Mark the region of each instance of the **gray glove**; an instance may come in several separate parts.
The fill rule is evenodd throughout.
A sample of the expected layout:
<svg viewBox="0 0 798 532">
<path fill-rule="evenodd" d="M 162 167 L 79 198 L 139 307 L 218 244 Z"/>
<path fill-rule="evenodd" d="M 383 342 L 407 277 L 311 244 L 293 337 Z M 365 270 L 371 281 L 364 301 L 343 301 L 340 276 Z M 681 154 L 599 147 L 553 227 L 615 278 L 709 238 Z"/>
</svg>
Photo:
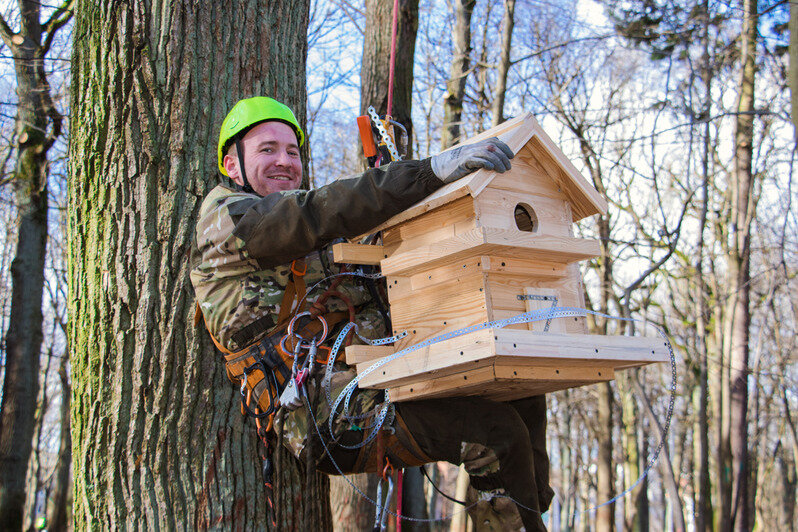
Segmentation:
<svg viewBox="0 0 798 532">
<path fill-rule="evenodd" d="M 471 144 L 460 146 L 431 157 L 431 167 L 437 177 L 448 184 L 469 174 L 478 169 L 483 168 L 501 173 L 510 169 L 511 165 L 510 161 L 514 156 L 514 152 L 505 144 L 497 136 Z"/>
</svg>

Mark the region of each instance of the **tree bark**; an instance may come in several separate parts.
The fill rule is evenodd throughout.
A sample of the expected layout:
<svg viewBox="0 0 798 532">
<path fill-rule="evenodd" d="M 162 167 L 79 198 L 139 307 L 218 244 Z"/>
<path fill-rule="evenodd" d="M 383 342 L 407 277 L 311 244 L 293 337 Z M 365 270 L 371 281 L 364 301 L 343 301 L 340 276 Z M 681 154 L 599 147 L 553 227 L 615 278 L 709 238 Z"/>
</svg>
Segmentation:
<svg viewBox="0 0 798 532">
<path fill-rule="evenodd" d="M 492 106 L 492 126 L 496 126 L 500 124 L 504 121 L 504 107 L 506 92 L 507 78 L 511 64 L 510 59 L 512 44 L 512 36 L 514 25 L 514 20 L 515 0 L 504 0 L 504 12 L 502 22 L 502 38 L 501 51 L 497 74 L 497 79 Z"/>
<path fill-rule="evenodd" d="M 32 446 L 39 382 L 39 360 L 42 341 L 42 301 L 47 234 L 48 187 L 48 151 L 60 135 L 62 117 L 55 108 L 44 67 L 44 60 L 55 33 L 70 19 L 69 3 L 59 8 L 51 18 L 43 24 L 40 19 L 40 3 L 32 0 L 20 0 L 20 31 L 15 33 L 0 17 L 0 36 L 12 54 L 16 76 L 18 103 L 15 122 L 17 159 L 13 175 L 13 186 L 18 215 L 15 229 L 18 236 L 15 256 L 11 265 L 12 294 L 8 328 L 5 332 L 5 373 L 0 411 L 0 530 L 17 530 L 22 528 L 26 473 Z"/>
<path fill-rule="evenodd" d="M 597 504 L 603 504 L 611 499 L 614 495 L 614 464 L 612 455 L 613 443 L 613 391 L 611 385 L 608 381 L 607 383 L 598 384 L 598 429 L 597 486 Z M 613 503 L 599 507 L 596 511 L 596 528 L 610 532 L 615 529 L 614 524 L 614 513 L 615 505 Z"/>
<path fill-rule="evenodd" d="M 699 362 L 696 438 L 694 442 L 697 465 L 695 528 L 698 532 L 708 532 L 712 530 L 711 487 L 709 473 L 709 421 L 708 417 L 709 399 L 708 346 L 708 325 L 707 294 L 703 261 L 705 244 L 704 237 L 709 206 L 709 184 L 710 179 L 709 162 L 711 144 L 709 120 L 704 123 L 702 139 L 702 169 L 701 202 L 698 226 L 698 235 L 696 269 L 696 349 Z M 711 90 L 712 79 L 709 52 L 709 6 L 706 0 L 703 5 L 703 29 L 704 53 L 702 59 L 702 76 L 704 80 L 704 116 L 711 116 L 712 105 Z"/>
<path fill-rule="evenodd" d="M 455 18 L 455 23 L 453 39 L 454 48 L 449 77 L 446 85 L 447 89 L 444 101 L 444 120 L 442 128 L 441 148 L 445 149 L 458 143 L 461 139 L 461 132 L 463 105 L 467 77 L 470 71 L 471 37 L 471 20 L 476 0 L 455 0 L 454 4 Z"/>
<path fill-rule="evenodd" d="M 731 253 L 729 265 L 731 303 L 727 317 L 730 321 L 731 344 L 729 353 L 730 369 L 730 440 L 732 479 L 732 504 L 731 521 L 735 530 L 748 531 L 752 525 L 748 501 L 749 493 L 748 437 L 747 430 L 749 344 L 750 327 L 750 233 L 755 213 L 754 178 L 752 167 L 753 152 L 754 88 L 756 66 L 757 0 L 743 0 L 744 13 L 741 52 L 742 69 L 736 121 L 734 182 L 732 186 L 732 202 Z"/>
<path fill-rule="evenodd" d="M 383 116 L 387 113 L 390 57 L 392 30 L 392 12 L 393 2 L 382 0 L 366 0 L 366 20 L 364 44 L 361 71 L 361 114 L 365 114 L 368 107 L 373 106 L 379 115 Z M 395 60 L 392 118 L 406 127 L 408 135 L 407 159 L 412 159 L 412 144 L 413 134 L 411 110 L 412 102 L 413 72 L 416 38 L 418 27 L 418 0 L 399 0 L 399 7 Z"/>
<path fill-rule="evenodd" d="M 205 194 L 220 181 L 216 173 L 216 144 L 221 120 L 239 98 L 265 94 L 289 104 L 304 127 L 306 108 L 305 76 L 309 1 L 291 2 L 177 2 L 136 0 L 100 4 L 85 0 L 78 3 L 72 60 L 69 207 L 69 341 L 72 348 L 73 392 L 74 521 L 76 529 L 270 529 L 262 480 L 258 440 L 252 423 L 241 418 L 237 390 L 228 382 L 222 362 L 204 330 L 192 326 L 194 299 L 189 280 L 191 246 L 198 209 Z M 330 529 L 326 476 L 317 476 L 308 488 L 302 466 L 281 448 L 276 451 L 275 495 L 279 530 Z"/>
</svg>

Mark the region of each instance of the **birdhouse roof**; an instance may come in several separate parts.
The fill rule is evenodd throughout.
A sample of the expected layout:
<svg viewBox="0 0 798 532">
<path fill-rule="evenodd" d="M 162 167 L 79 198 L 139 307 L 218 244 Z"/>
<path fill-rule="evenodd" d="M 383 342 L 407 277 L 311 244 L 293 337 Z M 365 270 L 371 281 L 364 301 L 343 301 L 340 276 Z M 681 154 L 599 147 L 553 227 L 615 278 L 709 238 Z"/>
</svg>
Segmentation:
<svg viewBox="0 0 798 532">
<path fill-rule="evenodd" d="M 581 174 L 545 132 L 530 112 L 518 117 L 503 123 L 463 142 L 459 146 L 496 136 L 506 143 L 517 155 L 527 144 L 547 175 L 555 182 L 570 203 L 574 222 L 588 216 L 607 212 L 607 202 Z M 476 198 L 490 183 L 499 174 L 485 169 L 481 169 L 465 177 L 443 187 L 420 202 L 392 218 L 374 230 L 380 230 L 393 226 L 460 198 L 469 195 Z"/>
</svg>

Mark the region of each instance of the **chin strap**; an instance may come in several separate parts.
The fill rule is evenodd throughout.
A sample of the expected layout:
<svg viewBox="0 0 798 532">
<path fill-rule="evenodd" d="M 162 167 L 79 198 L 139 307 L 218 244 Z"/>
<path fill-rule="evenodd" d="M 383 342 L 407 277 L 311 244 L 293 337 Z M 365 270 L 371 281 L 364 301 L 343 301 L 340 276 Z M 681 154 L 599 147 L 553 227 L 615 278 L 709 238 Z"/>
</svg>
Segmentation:
<svg viewBox="0 0 798 532">
<path fill-rule="evenodd" d="M 244 164 L 243 153 L 243 146 L 241 143 L 238 134 L 235 138 L 235 144 L 238 158 L 239 166 L 239 170 L 241 175 L 243 179 L 243 185 L 242 190 L 247 193 L 255 193 L 249 182 L 247 178 L 246 172 Z"/>
</svg>

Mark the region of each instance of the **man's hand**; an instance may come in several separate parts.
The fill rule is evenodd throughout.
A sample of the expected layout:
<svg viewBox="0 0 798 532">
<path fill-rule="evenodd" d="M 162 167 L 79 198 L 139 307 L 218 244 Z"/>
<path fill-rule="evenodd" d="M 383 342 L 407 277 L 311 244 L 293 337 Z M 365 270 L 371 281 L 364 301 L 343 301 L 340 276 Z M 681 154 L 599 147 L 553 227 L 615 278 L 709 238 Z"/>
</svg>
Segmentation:
<svg viewBox="0 0 798 532">
<path fill-rule="evenodd" d="M 506 144 L 496 137 L 493 137 L 485 140 L 455 148 L 431 157 L 431 163 L 432 169 L 436 176 L 448 184 L 469 174 L 478 169 L 483 168 L 501 173 L 510 169 L 511 165 L 510 160 L 514 157 L 514 153 Z"/>
</svg>

